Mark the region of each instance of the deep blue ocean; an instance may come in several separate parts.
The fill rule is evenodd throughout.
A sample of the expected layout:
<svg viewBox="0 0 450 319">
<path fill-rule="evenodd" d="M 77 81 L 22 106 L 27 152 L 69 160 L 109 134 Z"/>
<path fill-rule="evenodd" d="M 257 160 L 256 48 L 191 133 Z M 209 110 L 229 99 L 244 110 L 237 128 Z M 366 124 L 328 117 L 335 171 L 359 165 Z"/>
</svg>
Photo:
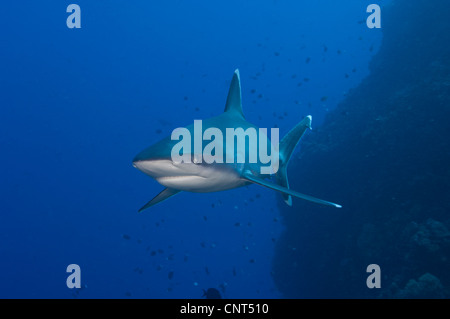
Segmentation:
<svg viewBox="0 0 450 319">
<path fill-rule="evenodd" d="M 445 296 L 449 279 L 441 277 L 424 263 L 422 272 L 397 275 L 391 266 L 396 260 L 378 260 L 384 248 L 378 248 L 366 261 L 350 242 L 359 247 L 380 241 L 375 234 L 380 216 L 365 206 L 366 198 L 377 198 L 378 202 L 389 201 L 390 194 L 367 194 L 350 203 L 352 196 L 374 185 L 395 183 L 395 179 L 387 181 L 371 166 L 366 175 L 351 175 L 354 182 L 345 183 L 340 173 L 363 162 L 354 158 L 347 164 L 335 151 L 333 141 L 343 136 L 351 140 L 373 135 L 363 123 L 349 119 L 338 123 L 337 115 L 358 113 L 378 123 L 386 118 L 371 111 L 358 87 L 377 70 L 384 70 L 388 79 L 391 67 L 401 63 L 401 55 L 384 67 L 381 59 L 374 63 L 386 36 L 397 22 L 390 8 L 395 0 L 378 0 L 382 13 L 391 11 L 388 27 L 369 29 L 366 24 L 366 7 L 374 1 L 359 0 L 335 1 L 272 0 L 252 1 L 156 1 L 80 0 L 74 1 L 9 1 L 2 4 L 0 10 L 0 204 L 0 298 L 203 298 L 203 289 L 216 288 L 223 298 L 362 297 L 366 298 L 411 296 L 366 288 L 366 265 L 380 263 L 384 290 L 395 281 L 400 290 L 421 281 L 421 274 L 438 275 Z M 281 137 L 307 115 L 313 115 L 312 128 L 296 148 L 288 173 L 293 189 L 342 204 L 341 210 L 296 200 L 292 208 L 284 207 L 279 193 L 257 185 L 211 193 L 182 193 L 141 213 L 137 210 L 165 188 L 132 166 L 134 156 L 150 145 L 171 134 L 172 130 L 222 113 L 233 73 L 238 67 L 241 77 L 243 109 L 247 120 L 259 127 L 279 127 Z M 82 288 L 69 289 L 66 284 L 69 264 L 80 265 Z M 68 28 L 66 8 L 74 2 L 81 8 L 81 28 Z M 420 232 L 412 230 L 411 236 L 426 233 L 427 213 L 413 215 L 406 225 L 415 221 Z M 445 200 L 434 220 L 447 230 L 449 201 Z M 326 275 L 328 270 L 334 270 L 332 278 L 348 278 L 352 284 L 340 292 Z M 288 235 L 296 223 L 286 216 L 307 216 L 308 222 L 299 220 L 299 238 Z M 449 257 L 448 233 L 440 242 L 440 259 Z M 341 248 L 322 256 L 326 242 L 342 243 Z M 359 209 L 375 219 L 350 222 Z M 360 288 L 353 289 L 355 269 L 359 269 Z M 448 85 L 436 87 L 435 93 L 447 95 Z M 370 88 L 382 91 L 385 81 L 381 79 Z M 350 154 L 359 150 L 349 145 L 340 149 Z M 443 59 L 441 71 L 448 75 L 448 60 Z M 406 31 L 402 36 L 412 40 L 417 34 Z M 448 189 L 448 181 L 444 178 L 440 190 Z M 346 230 L 341 233 L 334 231 L 345 224 Z M 382 128 L 395 130 L 398 124 Z M 359 294 L 358 289 L 367 290 L 368 294 Z M 314 156 L 302 163 L 303 156 Z M 409 91 L 421 91 L 419 85 Z M 391 101 L 387 96 L 380 104 Z"/>
</svg>

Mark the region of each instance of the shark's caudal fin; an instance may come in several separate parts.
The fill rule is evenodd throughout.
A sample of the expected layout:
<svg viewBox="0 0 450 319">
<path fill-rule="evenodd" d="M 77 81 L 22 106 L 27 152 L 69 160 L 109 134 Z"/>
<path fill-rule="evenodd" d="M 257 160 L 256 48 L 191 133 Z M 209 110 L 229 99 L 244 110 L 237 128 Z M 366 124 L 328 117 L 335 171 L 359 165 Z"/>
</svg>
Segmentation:
<svg viewBox="0 0 450 319">
<path fill-rule="evenodd" d="M 140 208 L 138 212 L 141 212 L 146 209 L 169 198 L 170 197 L 181 191 L 169 188 L 166 188 L 162 191 L 150 201 L 142 207 Z"/>
<path fill-rule="evenodd" d="M 254 176 L 251 172 L 246 172 L 241 176 L 248 181 L 268 188 L 290 195 L 294 196 L 298 198 L 321 204 L 339 208 L 343 207 L 341 205 L 330 202 L 323 200 L 307 195 L 291 190 L 287 188 L 265 180 L 259 177 Z"/>
<path fill-rule="evenodd" d="M 241 93 L 240 76 L 239 71 L 240 70 L 236 69 L 233 76 L 230 86 L 228 94 L 225 108 L 225 112 L 232 112 L 241 117 L 244 118 L 244 115 L 242 109 Z"/>
<path fill-rule="evenodd" d="M 276 180 L 279 185 L 289 190 L 289 185 L 287 177 L 287 166 L 294 149 L 305 132 L 307 128 L 311 129 L 311 124 L 312 118 L 309 114 L 289 132 L 281 141 L 279 145 L 279 153 L 280 159 L 278 172 L 276 174 Z M 292 201 L 291 197 L 288 193 L 284 192 L 282 195 L 285 202 L 290 206 L 292 206 Z"/>
</svg>

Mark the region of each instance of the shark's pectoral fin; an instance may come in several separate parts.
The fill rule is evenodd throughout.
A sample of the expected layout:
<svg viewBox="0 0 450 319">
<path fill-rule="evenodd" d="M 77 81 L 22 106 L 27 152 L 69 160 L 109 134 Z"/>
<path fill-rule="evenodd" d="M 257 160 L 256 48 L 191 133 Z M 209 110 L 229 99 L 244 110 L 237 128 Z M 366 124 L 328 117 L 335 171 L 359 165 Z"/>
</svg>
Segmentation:
<svg viewBox="0 0 450 319">
<path fill-rule="evenodd" d="M 146 209 L 169 198 L 170 197 L 180 192 L 180 190 L 178 190 L 170 188 L 166 188 L 162 191 L 150 201 L 141 208 L 140 208 L 138 212 L 141 212 Z"/>
<path fill-rule="evenodd" d="M 279 185 L 255 176 L 249 172 L 243 174 L 241 177 L 248 181 L 268 188 L 278 191 L 282 193 L 294 196 L 298 198 L 325 205 L 341 208 L 341 205 L 330 202 L 323 200 L 307 195 L 300 193 Z"/>
</svg>

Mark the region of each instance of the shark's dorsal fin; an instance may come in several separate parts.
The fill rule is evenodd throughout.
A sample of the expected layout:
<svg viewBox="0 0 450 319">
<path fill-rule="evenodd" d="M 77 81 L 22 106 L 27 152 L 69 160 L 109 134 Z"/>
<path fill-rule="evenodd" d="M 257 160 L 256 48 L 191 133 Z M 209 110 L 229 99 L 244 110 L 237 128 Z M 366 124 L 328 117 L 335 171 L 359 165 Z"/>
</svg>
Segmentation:
<svg viewBox="0 0 450 319">
<path fill-rule="evenodd" d="M 244 115 L 242 109 L 241 93 L 240 76 L 239 71 L 240 70 L 236 69 L 233 76 L 230 86 L 227 99 L 225 108 L 225 112 L 231 112 L 235 113 L 244 119 Z"/>
<path fill-rule="evenodd" d="M 252 174 L 251 172 L 243 172 L 242 178 L 250 182 L 272 189 L 295 197 L 313 202 L 320 204 L 331 206 L 338 208 L 342 207 L 341 205 L 330 202 L 323 200 L 307 195 L 297 192 L 287 188 L 265 180 Z"/>
</svg>

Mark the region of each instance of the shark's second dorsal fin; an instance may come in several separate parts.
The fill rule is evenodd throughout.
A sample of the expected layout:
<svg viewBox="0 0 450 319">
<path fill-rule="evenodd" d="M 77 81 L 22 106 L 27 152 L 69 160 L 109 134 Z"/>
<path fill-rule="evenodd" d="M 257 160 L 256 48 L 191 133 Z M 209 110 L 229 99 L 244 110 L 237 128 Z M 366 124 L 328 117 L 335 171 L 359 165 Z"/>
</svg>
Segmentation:
<svg viewBox="0 0 450 319">
<path fill-rule="evenodd" d="M 240 70 L 236 69 L 233 76 L 230 86 L 227 99 L 225 108 L 225 112 L 233 112 L 244 118 L 244 115 L 242 109 L 241 95 L 240 76 L 239 71 Z"/>
</svg>

